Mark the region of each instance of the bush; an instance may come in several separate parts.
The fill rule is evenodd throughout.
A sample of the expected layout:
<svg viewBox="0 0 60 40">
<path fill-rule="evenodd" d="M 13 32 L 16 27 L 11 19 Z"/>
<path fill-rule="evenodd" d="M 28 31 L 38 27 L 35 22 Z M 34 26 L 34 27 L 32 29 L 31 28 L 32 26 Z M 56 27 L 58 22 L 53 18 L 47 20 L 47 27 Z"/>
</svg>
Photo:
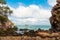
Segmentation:
<svg viewBox="0 0 60 40">
<path fill-rule="evenodd" d="M 8 28 L 5 30 L 0 28 L 0 36 L 11 36 L 16 35 L 18 34 L 14 31 L 17 31 L 17 27 L 12 27 L 14 28 Z"/>
</svg>

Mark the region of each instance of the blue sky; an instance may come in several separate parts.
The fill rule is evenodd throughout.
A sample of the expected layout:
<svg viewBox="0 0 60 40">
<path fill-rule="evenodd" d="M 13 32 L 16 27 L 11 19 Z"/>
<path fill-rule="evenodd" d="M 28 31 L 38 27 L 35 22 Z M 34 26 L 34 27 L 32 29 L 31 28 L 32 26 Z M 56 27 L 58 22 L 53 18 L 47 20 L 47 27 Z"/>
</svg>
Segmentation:
<svg viewBox="0 0 60 40">
<path fill-rule="evenodd" d="M 16 8 L 20 5 L 18 4 L 21 3 L 25 5 L 26 6 L 28 6 L 32 4 L 44 6 L 42 7 L 46 8 L 50 8 L 50 6 L 47 1 L 48 0 L 6 0 L 7 4 L 15 8 Z"/>
<path fill-rule="evenodd" d="M 35 25 L 50 25 L 49 21 L 50 15 L 51 17 L 51 12 L 50 12 L 52 8 L 56 3 L 56 0 L 6 0 L 8 6 L 13 10 L 13 13 L 10 17 L 9 15 L 9 19 L 13 22 L 18 25 L 22 24 Z"/>
</svg>

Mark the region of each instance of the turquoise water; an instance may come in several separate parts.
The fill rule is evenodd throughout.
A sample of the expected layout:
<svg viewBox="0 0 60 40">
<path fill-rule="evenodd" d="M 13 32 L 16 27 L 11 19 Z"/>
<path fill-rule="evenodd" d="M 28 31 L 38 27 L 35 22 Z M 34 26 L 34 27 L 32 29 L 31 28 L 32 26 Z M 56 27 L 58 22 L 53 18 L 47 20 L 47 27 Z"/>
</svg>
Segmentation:
<svg viewBox="0 0 60 40">
<path fill-rule="evenodd" d="M 52 27 L 49 25 L 17 25 L 18 29 L 27 29 L 34 30 L 38 30 L 39 28 L 45 30 L 47 30 Z"/>
</svg>

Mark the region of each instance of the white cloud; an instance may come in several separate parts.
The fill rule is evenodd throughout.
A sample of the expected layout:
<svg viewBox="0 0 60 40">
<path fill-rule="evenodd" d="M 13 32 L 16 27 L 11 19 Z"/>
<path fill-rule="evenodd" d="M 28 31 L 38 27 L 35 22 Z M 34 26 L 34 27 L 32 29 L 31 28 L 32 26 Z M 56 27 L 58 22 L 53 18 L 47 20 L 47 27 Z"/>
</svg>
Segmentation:
<svg viewBox="0 0 60 40">
<path fill-rule="evenodd" d="M 37 5 L 29 5 L 28 7 L 25 7 L 26 6 L 20 5 L 18 8 L 15 9 L 10 7 L 11 9 L 13 9 L 13 14 L 12 15 L 19 18 L 15 18 L 13 17 L 13 18 L 10 18 L 11 20 L 14 20 L 15 19 L 15 21 L 12 21 L 17 24 L 39 24 L 40 23 L 40 24 L 43 23 L 44 24 L 48 23 L 48 19 L 51 16 L 50 10 L 45 9 Z M 21 18 L 29 17 L 25 19 L 21 19 Z M 32 17 L 32 18 L 29 18 Z M 43 19 L 46 19 L 46 20 Z M 42 21 L 41 20 L 42 20 Z M 46 21 L 47 20 L 47 21 Z"/>
<path fill-rule="evenodd" d="M 53 6 L 57 3 L 56 0 L 48 0 L 48 4 L 51 6 Z"/>
<path fill-rule="evenodd" d="M 14 9 L 14 11 L 13 15 L 17 17 L 29 17 L 42 18 L 49 18 L 51 16 L 50 11 L 51 10 L 48 10 L 44 9 L 39 6 L 35 5 L 31 5 L 27 7 L 23 6 L 20 5 L 18 8 Z"/>
</svg>

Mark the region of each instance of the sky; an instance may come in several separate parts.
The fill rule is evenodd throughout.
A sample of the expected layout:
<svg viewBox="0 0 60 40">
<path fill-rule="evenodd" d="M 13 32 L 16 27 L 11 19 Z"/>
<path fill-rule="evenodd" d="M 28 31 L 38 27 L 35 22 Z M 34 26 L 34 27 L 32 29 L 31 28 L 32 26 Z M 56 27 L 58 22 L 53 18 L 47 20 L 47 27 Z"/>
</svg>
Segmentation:
<svg viewBox="0 0 60 40">
<path fill-rule="evenodd" d="M 10 15 L 9 18 L 11 21 L 17 25 L 26 25 L 24 24 L 33 25 L 50 25 L 49 19 L 51 16 L 51 11 L 52 7 L 56 4 L 56 0 L 6 0 L 7 5 L 9 6 L 12 11 L 13 9 L 13 14 Z"/>
</svg>

